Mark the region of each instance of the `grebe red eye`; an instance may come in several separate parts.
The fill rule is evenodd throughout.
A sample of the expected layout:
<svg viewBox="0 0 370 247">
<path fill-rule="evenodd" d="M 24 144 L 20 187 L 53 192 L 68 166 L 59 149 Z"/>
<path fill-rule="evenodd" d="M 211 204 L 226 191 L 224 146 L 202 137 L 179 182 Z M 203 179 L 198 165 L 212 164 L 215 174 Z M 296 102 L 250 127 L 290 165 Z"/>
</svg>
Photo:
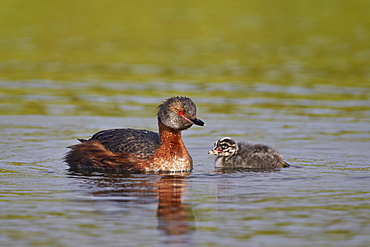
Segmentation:
<svg viewBox="0 0 370 247">
<path fill-rule="evenodd" d="M 184 116 L 184 113 L 182 111 L 178 111 L 178 115 L 183 116 Z"/>
</svg>

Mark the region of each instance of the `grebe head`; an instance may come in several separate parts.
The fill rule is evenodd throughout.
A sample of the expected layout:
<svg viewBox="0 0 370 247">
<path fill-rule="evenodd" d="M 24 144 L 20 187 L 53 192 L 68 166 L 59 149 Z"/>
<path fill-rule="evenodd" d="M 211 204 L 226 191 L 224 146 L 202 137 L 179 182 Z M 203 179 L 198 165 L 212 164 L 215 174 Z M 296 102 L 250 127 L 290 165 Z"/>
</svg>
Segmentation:
<svg viewBox="0 0 370 247">
<path fill-rule="evenodd" d="M 176 96 L 178 97 L 173 97 L 166 100 L 159 106 L 159 110 L 157 115 L 159 119 L 162 123 L 168 127 L 178 130 L 184 130 L 190 128 L 194 124 L 201 126 L 203 126 L 206 124 L 204 122 L 196 117 L 196 106 L 190 98 Z"/>
<path fill-rule="evenodd" d="M 238 150 L 239 148 L 237 144 L 234 140 L 229 137 L 223 137 L 214 144 L 214 148 L 207 153 L 210 154 L 214 154 L 218 156 L 231 156 L 235 154 Z"/>
</svg>

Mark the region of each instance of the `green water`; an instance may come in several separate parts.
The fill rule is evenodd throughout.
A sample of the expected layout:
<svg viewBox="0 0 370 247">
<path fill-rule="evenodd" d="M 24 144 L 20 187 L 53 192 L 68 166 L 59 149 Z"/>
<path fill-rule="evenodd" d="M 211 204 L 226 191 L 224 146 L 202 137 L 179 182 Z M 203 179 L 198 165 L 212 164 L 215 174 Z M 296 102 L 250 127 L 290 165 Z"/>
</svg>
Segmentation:
<svg viewBox="0 0 370 247">
<path fill-rule="evenodd" d="M 47 110 L 48 105 L 77 105 L 78 109 L 61 113 L 67 115 L 78 115 L 82 110 L 84 114 L 113 116 L 124 114 L 114 102 L 102 109 L 93 104 L 93 99 L 85 100 L 82 95 L 115 96 L 137 95 L 166 97 L 175 94 L 186 94 L 192 96 L 220 97 L 229 98 L 263 97 L 277 99 L 273 104 L 258 105 L 261 107 L 281 107 L 285 101 L 305 98 L 340 102 L 348 100 L 368 100 L 370 80 L 369 74 L 370 58 L 370 18 L 367 12 L 370 6 L 368 1 L 349 2 L 345 1 L 269 1 L 186 1 L 182 3 L 163 1 L 152 3 L 144 1 L 110 1 L 105 3 L 98 1 L 46 1 L 1 1 L 0 22 L 0 77 L 4 81 L 18 81 L 16 86 L 1 88 L 2 114 L 58 114 Z M 253 90 L 261 83 L 272 85 L 302 87 L 308 90 L 320 86 L 330 86 L 329 92 L 308 95 L 304 92 L 290 92 L 286 90 L 259 91 Z M 226 83 L 240 87 L 227 93 L 225 88 L 209 91 L 205 89 L 212 85 Z M 354 110 L 369 111 L 369 104 L 354 109 L 350 105 L 340 109 L 345 114 Z M 335 87 L 360 87 L 355 95 L 345 92 L 339 92 Z M 177 83 L 192 85 L 184 90 L 171 87 Z M 119 87 L 122 83 L 133 84 L 138 87 Z M 217 111 L 226 111 L 231 107 L 218 108 Z M 40 95 L 36 100 L 26 95 Z M 29 85 L 37 80 L 36 86 Z M 107 87 L 108 82 L 114 85 Z"/>
<path fill-rule="evenodd" d="M 74 81 L 99 79 L 114 80 L 134 80 L 140 82 L 156 79 L 167 80 L 190 80 L 220 82 L 230 81 L 257 82 L 266 82 L 287 85 L 307 85 L 318 84 L 347 86 L 353 84 L 357 86 L 366 86 L 369 82 L 368 74 L 369 56 L 369 35 L 370 18 L 367 11 L 370 6 L 369 1 L 327 1 L 323 4 L 319 1 L 186 1 L 182 3 L 174 3 L 170 1 L 157 1 L 152 3 L 145 1 L 111 1 L 107 2 L 97 1 L 2 1 L 0 32 L 2 77 L 10 79 L 49 79 L 63 81 Z"/>
<path fill-rule="evenodd" d="M 370 193 L 368 186 L 370 179 L 370 26 L 370 1 L 291 1 L 152 1 L 46 1 L 0 0 L 0 206 L 0 241 L 2 246 L 247 246 L 368 246 L 370 227 Z M 61 159 L 69 146 L 101 129 L 128 127 L 156 130 L 156 107 L 162 100 L 174 95 L 184 95 L 192 98 L 198 107 L 198 117 L 206 122 L 206 127 L 194 127 L 184 132 L 183 139 L 194 161 L 194 172 L 184 179 L 139 175 L 123 177 L 106 174 L 71 174 Z M 244 172 L 221 173 L 213 169 L 214 157 L 207 155 L 214 142 L 222 136 L 230 136 L 240 141 L 260 142 L 277 148 L 293 167 L 270 173 Z"/>
<path fill-rule="evenodd" d="M 312 99 L 341 102 L 349 100 L 369 100 L 370 32 L 370 18 L 367 12 L 370 6 L 369 1 L 327 1 L 323 4 L 319 1 L 191 1 L 180 3 L 161 1 L 154 3 L 143 1 L 111 1 L 107 2 L 95 1 L 1 1 L 2 7 L 0 11 L 0 77 L 3 83 L 9 81 L 17 85 L 9 87 L 5 85 L 1 87 L 1 114 L 50 114 L 79 115 L 82 110 L 83 114 L 112 116 L 124 114 L 114 102 L 101 109 L 93 103 L 93 96 L 124 96 L 128 95 L 168 97 L 168 95 L 181 94 L 196 96 L 235 98 L 263 97 L 277 99 L 271 104 L 258 105 L 265 108 L 286 106 L 285 100 Z M 48 105 L 73 105 L 79 108 L 58 113 L 48 111 Z M 354 110 L 369 111 L 369 103 L 355 108 L 346 106 L 339 109 L 344 115 Z M 324 92 L 307 94 L 304 90 L 286 91 L 289 86 L 309 90 L 324 86 Z M 261 84 L 283 86 L 280 90 L 259 91 L 254 88 Z M 208 91 L 209 86 L 226 84 L 238 87 L 230 91 L 222 87 Z M 340 89 L 344 87 L 359 88 L 354 95 Z M 192 85 L 184 88 L 173 87 L 176 83 Z M 212 110 L 225 112 L 231 107 L 217 108 Z M 121 87 L 122 83 L 133 85 L 129 88 Z M 92 96 L 87 100 L 84 95 Z"/>
</svg>

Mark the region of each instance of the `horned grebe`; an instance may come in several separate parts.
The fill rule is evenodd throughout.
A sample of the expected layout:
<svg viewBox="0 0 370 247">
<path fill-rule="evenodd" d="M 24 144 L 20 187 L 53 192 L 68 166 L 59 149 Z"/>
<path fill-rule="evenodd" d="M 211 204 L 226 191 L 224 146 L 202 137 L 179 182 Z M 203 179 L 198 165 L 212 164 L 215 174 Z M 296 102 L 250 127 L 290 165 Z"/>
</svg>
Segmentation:
<svg viewBox="0 0 370 247">
<path fill-rule="evenodd" d="M 174 172 L 185 171 L 191 171 L 193 167 L 191 158 L 181 138 L 181 131 L 190 128 L 193 124 L 204 126 L 204 122 L 196 117 L 196 106 L 190 98 L 184 97 L 173 97 L 166 100 L 160 105 L 157 115 L 159 129 L 159 133 L 151 131 L 138 129 L 113 129 L 100 131 L 94 134 L 89 140 L 79 139 L 81 143 L 68 147 L 72 149 L 65 155 L 64 160 L 73 169 L 109 170 L 124 171 L 150 171 L 154 172 L 163 171 L 170 171 Z"/>
</svg>

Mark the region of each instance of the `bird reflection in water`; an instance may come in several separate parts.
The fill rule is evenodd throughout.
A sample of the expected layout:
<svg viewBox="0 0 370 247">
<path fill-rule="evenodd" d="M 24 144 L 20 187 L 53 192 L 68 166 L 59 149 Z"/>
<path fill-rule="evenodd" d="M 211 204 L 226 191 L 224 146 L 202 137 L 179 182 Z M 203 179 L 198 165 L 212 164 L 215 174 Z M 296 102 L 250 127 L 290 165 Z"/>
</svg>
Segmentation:
<svg viewBox="0 0 370 247">
<path fill-rule="evenodd" d="M 187 204 L 183 202 L 183 196 L 187 188 L 186 178 L 190 173 L 169 174 L 155 175 L 129 174 L 113 174 L 105 173 L 99 174 L 73 173 L 73 178 L 84 178 L 84 184 L 92 189 L 92 195 L 98 197 L 107 197 L 107 201 L 111 202 L 114 201 L 124 207 L 127 203 L 134 204 L 147 204 L 158 203 L 156 214 L 158 222 L 157 228 L 165 238 L 163 242 L 170 243 L 188 243 L 192 239 L 188 237 L 195 231 L 194 218 L 191 207 Z"/>
<path fill-rule="evenodd" d="M 158 191 L 159 199 L 157 211 L 158 225 L 158 229 L 162 230 L 166 235 L 184 235 L 189 233 L 193 229 L 192 224 L 189 224 L 194 222 L 194 217 L 190 206 L 182 202 L 182 197 L 185 187 L 184 177 L 165 176 L 157 183 L 158 187 Z"/>
</svg>

